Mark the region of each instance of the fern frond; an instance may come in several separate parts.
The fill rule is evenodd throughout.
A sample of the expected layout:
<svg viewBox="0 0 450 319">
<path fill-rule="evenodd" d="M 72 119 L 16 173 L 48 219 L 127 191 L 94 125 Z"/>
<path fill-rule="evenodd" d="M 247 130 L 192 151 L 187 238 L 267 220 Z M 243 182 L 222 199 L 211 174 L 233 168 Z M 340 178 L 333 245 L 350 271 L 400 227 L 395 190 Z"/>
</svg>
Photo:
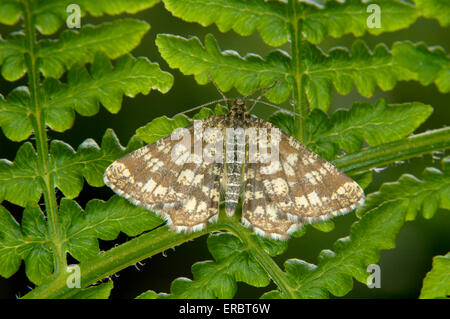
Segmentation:
<svg viewBox="0 0 450 319">
<path fill-rule="evenodd" d="M 52 160 L 55 181 L 55 185 L 61 190 L 66 197 L 73 198 L 77 197 L 82 189 L 84 184 L 83 176 L 90 186 L 100 187 L 104 185 L 103 176 L 105 169 L 115 160 L 143 146 L 142 142 L 135 138 L 131 139 L 126 148 L 121 146 L 118 139 L 112 130 L 108 129 L 102 139 L 101 147 L 98 146 L 94 140 L 88 139 L 79 146 L 76 152 L 67 144 L 61 141 L 55 140 L 50 143 L 50 151 L 53 161 Z"/>
<path fill-rule="evenodd" d="M 305 140 L 305 144 L 320 155 L 329 160 L 333 160 L 340 149 L 352 153 L 360 150 L 365 140 L 369 145 L 375 146 L 402 139 L 416 130 L 430 115 L 433 111 L 432 107 L 418 102 L 388 105 L 385 100 L 381 99 L 374 106 L 365 102 L 355 103 L 350 110 L 339 110 L 333 113 L 330 118 L 320 110 L 313 110 L 308 119 Z M 289 114 L 278 112 L 271 116 L 270 121 L 289 134 L 294 134 L 294 118 Z"/>
<path fill-rule="evenodd" d="M 205 42 L 204 47 L 199 39 L 195 37 L 188 39 L 178 36 L 163 34 L 159 34 L 156 41 L 159 51 L 171 68 L 179 68 L 185 75 L 194 75 L 198 83 L 205 84 L 210 82 L 206 72 L 209 72 L 221 90 L 226 91 L 230 90 L 233 86 L 237 88 L 240 94 L 244 95 L 259 87 L 268 87 L 281 78 L 281 82 L 272 90 L 267 94 L 267 98 L 274 103 L 280 103 L 288 99 L 291 89 L 288 82 L 290 61 L 288 56 L 279 50 L 272 53 L 265 59 L 253 54 L 243 58 L 234 51 L 221 51 L 214 37 L 209 34 L 205 37 Z"/>
<path fill-rule="evenodd" d="M 436 18 L 443 27 L 449 26 L 450 22 L 450 3 L 445 0 L 414 0 L 418 8 L 422 10 L 425 17 L 430 18 Z"/>
<path fill-rule="evenodd" d="M 357 40 L 353 44 L 350 50 L 343 48 L 335 48 L 326 53 L 316 46 L 304 43 L 301 55 L 303 66 L 305 81 L 305 90 L 311 109 L 318 108 L 327 112 L 331 102 L 332 92 L 333 85 L 336 88 L 337 92 L 344 95 L 350 93 L 355 85 L 361 95 L 369 97 L 375 93 L 377 86 L 383 90 L 390 90 L 396 85 L 398 77 L 395 71 L 395 67 L 392 62 L 392 57 L 390 52 L 384 44 L 378 44 L 372 52 L 363 41 Z"/>
<path fill-rule="evenodd" d="M 222 106 L 217 106 L 212 110 L 208 108 L 203 108 L 197 113 L 191 119 L 186 116 L 182 114 L 178 115 L 173 118 L 169 118 L 165 116 L 163 116 L 156 118 L 144 126 L 136 130 L 136 136 L 140 139 L 147 143 L 152 143 L 171 134 L 175 129 L 185 127 L 193 123 L 192 119 L 193 120 L 200 120 L 209 116 L 222 114 L 226 112 Z"/>
<path fill-rule="evenodd" d="M 293 71 L 291 58 L 284 51 L 273 51 L 265 59 L 253 53 L 243 57 L 233 51 L 221 51 L 216 41 L 212 35 L 206 35 L 204 45 L 195 37 L 188 39 L 178 36 L 159 34 L 156 41 L 158 47 L 163 57 L 172 68 L 179 68 L 185 75 L 194 75 L 198 83 L 203 84 L 209 82 L 208 71 L 221 89 L 226 92 L 234 86 L 243 96 L 258 87 L 268 87 L 276 81 L 281 79 L 280 83 L 266 95 L 269 101 L 280 104 L 288 99 L 293 89 L 294 79 L 299 76 L 303 78 L 305 92 L 311 109 L 317 108 L 327 111 L 330 105 L 333 85 L 340 94 L 349 94 L 355 85 L 361 95 L 369 97 L 373 95 L 377 87 L 383 90 L 390 90 L 395 86 L 398 80 L 408 79 L 413 75 L 408 75 L 409 70 L 402 65 L 396 65 L 388 48 L 382 44 L 378 45 L 372 52 L 365 43 L 359 40 L 353 44 L 351 50 L 343 48 L 336 48 L 327 53 L 323 52 L 320 48 L 306 42 L 302 43 L 300 55 L 302 73 L 298 75 Z M 410 59 L 419 64 L 419 59 Z"/>
<path fill-rule="evenodd" d="M 166 8 L 174 15 L 186 21 L 199 23 L 203 26 L 208 26 L 215 23 L 221 32 L 226 32 L 231 29 L 240 35 L 247 36 L 258 30 L 264 42 L 272 46 L 279 46 L 290 40 L 294 41 L 298 39 L 290 39 L 289 27 L 293 26 L 302 25 L 302 38 L 312 43 L 319 43 L 328 35 L 338 38 L 350 33 L 360 36 L 367 32 L 377 35 L 385 32 L 403 29 L 414 23 L 421 13 L 416 7 L 403 1 L 381 0 L 376 2 L 382 9 L 382 23 L 380 28 L 367 28 L 367 21 L 368 16 L 367 9 L 368 4 L 359 0 L 348 0 L 344 2 L 328 1 L 324 4 L 314 5 L 310 1 L 306 2 L 292 1 L 292 5 L 287 3 L 282 3 L 274 1 L 263 1 L 253 0 L 249 1 L 227 0 L 164 0 Z"/>
<path fill-rule="evenodd" d="M 63 84 L 54 79 L 47 79 L 43 84 L 41 106 L 45 113 L 45 121 L 53 129 L 60 132 L 64 131 L 72 127 L 75 116 L 74 110 L 84 116 L 92 116 L 99 112 L 99 102 L 112 113 L 116 113 L 120 110 L 123 94 L 132 97 L 139 93 L 148 94 L 151 89 L 156 89 L 162 92 L 167 92 L 173 84 L 173 77 L 168 73 L 161 71 L 157 63 L 152 63 L 146 58 L 136 58 L 126 55 L 118 59 L 113 66 L 103 54 L 98 54 L 92 64 L 89 73 L 84 66 L 75 67 L 69 71 L 67 83 Z M 20 141 L 29 137 L 33 131 L 29 114 L 33 112 L 28 88 L 22 87 L 12 91 L 6 100 L 0 96 L 0 124 L 6 136 L 15 141 Z"/>
<path fill-rule="evenodd" d="M 231 29 L 240 35 L 247 36 L 251 34 L 257 30 L 265 42 L 273 46 L 278 46 L 288 41 L 288 18 L 286 14 L 285 5 L 281 3 L 273 1 L 261 1 L 255 0 L 245 1 L 233 0 L 229 1 L 219 0 L 165 0 L 164 3 L 166 7 L 172 14 L 189 22 L 195 22 L 199 23 L 203 26 L 207 26 L 215 23 L 221 32 L 226 32 Z"/>
<path fill-rule="evenodd" d="M 42 283 L 53 271 L 53 265 L 52 246 L 48 237 L 48 229 L 44 214 L 37 205 L 28 207 L 24 210 L 20 226 L 4 207 L 0 205 L 0 275 L 7 278 L 13 275 L 19 269 L 22 259 L 25 261 L 25 268 L 26 274 L 29 280 L 37 284 Z"/>
<path fill-rule="evenodd" d="M 2 77 L 9 81 L 14 81 L 22 77 L 27 71 L 24 57 L 26 44 L 25 43 L 25 36 L 22 34 L 10 34 L 4 40 L 0 35 L 0 59 L 1 73 Z"/>
<path fill-rule="evenodd" d="M 215 261 L 210 260 L 196 263 L 192 266 L 193 279 L 183 278 L 178 278 L 171 283 L 171 294 L 159 294 L 158 298 L 192 298 L 196 299 L 201 298 L 231 298 L 235 295 L 237 288 L 237 282 L 243 282 L 256 287 L 266 287 L 270 282 L 269 278 L 263 267 L 256 262 L 253 255 L 252 249 L 255 249 L 243 243 L 236 237 L 228 233 L 210 234 L 207 241 L 208 248 Z M 262 246 L 270 256 L 275 256 L 284 252 L 287 247 L 287 243 L 259 238 L 255 235 L 250 235 L 252 240 Z M 151 298 L 155 296 L 154 293 L 148 292 L 140 298 Z"/>
<path fill-rule="evenodd" d="M 237 290 L 237 281 L 242 281 L 254 286 L 259 287 L 267 286 L 270 282 L 269 278 L 263 268 L 254 261 L 247 247 L 240 242 L 238 238 L 230 234 L 222 233 L 208 236 L 208 248 L 216 261 L 206 261 L 197 263 L 192 266 L 193 280 L 185 278 L 177 278 L 171 285 L 171 298 L 232 298 Z"/>
<path fill-rule="evenodd" d="M 145 34 L 151 28 L 148 24 L 139 20 L 129 18 L 127 19 L 119 19 L 96 26 L 87 25 L 83 27 L 78 31 L 68 30 L 62 32 L 58 40 L 44 40 L 40 41 L 37 53 L 38 57 L 38 67 L 45 77 L 61 78 L 62 73 L 78 63 L 83 64 L 94 61 L 95 53 L 100 52 L 104 53 L 108 58 L 113 59 L 128 53 L 138 45 Z"/>
<path fill-rule="evenodd" d="M 74 4 L 74 1 L 68 0 L 36 0 L 23 2 L 19 0 L 3 0 L 0 4 L 0 23 L 11 25 L 17 24 L 24 10 L 28 10 L 35 20 L 35 26 L 42 34 L 47 35 L 55 33 L 65 22 L 68 16 L 67 8 L 70 4 Z M 105 14 L 112 15 L 116 15 L 122 13 L 135 13 L 150 8 L 161 0 L 98 0 L 94 1 L 86 0 L 77 0 L 75 4 L 80 5 L 81 15 L 84 16 L 87 12 L 92 15 L 98 17 Z"/>
<path fill-rule="evenodd" d="M 62 199 L 60 207 L 60 214 L 65 234 L 64 244 L 67 251 L 75 258 L 80 261 L 86 260 L 98 254 L 99 250 L 97 238 L 104 240 L 114 240 L 121 231 L 130 236 L 135 236 L 143 232 L 154 228 L 162 224 L 163 220 L 155 215 L 149 213 L 146 209 L 132 205 L 125 199 L 115 195 L 106 202 L 100 200 L 94 199 L 88 202 L 84 210 L 74 201 L 66 198 Z"/>
<path fill-rule="evenodd" d="M 107 22 L 97 26 L 87 25 L 83 27 L 78 31 L 68 30 L 62 32 L 59 39 L 55 40 L 42 40 L 37 43 L 36 57 L 37 61 L 37 66 L 45 77 L 60 78 L 64 72 L 77 63 L 85 64 L 93 61 L 96 52 L 101 52 L 113 59 L 128 53 L 138 45 L 144 35 L 150 28 L 148 24 L 139 20 L 129 18 L 116 20 L 112 22 Z M 28 50 L 26 46 L 24 35 L 13 35 L 4 40 L 0 39 L 0 64 L 2 64 L 2 76 L 9 81 L 15 81 L 21 78 L 26 72 L 25 54 Z"/>
<path fill-rule="evenodd" d="M 450 253 L 448 253 L 444 256 L 435 256 L 433 259 L 433 263 L 431 271 L 427 273 L 426 277 L 424 278 L 423 283 L 422 289 L 419 298 L 424 299 L 447 298 L 450 296 Z"/>
<path fill-rule="evenodd" d="M 6 200 L 17 205 L 24 206 L 30 203 L 35 203 L 39 201 L 42 193 L 42 187 L 40 179 L 40 173 L 37 166 L 37 155 L 35 150 L 31 143 L 27 142 L 22 145 L 17 152 L 13 163 L 4 159 L 0 160 L 0 201 Z"/>
<path fill-rule="evenodd" d="M 66 198 L 62 198 L 58 214 L 61 220 L 61 244 L 64 250 L 80 261 L 88 259 L 99 253 L 98 238 L 105 240 L 114 240 L 121 231 L 130 236 L 136 236 L 144 231 L 152 229 L 162 224 L 162 220 L 153 214 L 149 214 L 147 210 L 134 206 L 124 199 L 114 195 L 106 202 L 99 200 L 92 200 L 87 203 L 85 211 L 74 201 Z M 27 277 L 36 284 L 41 284 L 53 271 L 53 254 L 52 245 L 45 216 L 37 205 L 27 207 L 24 211 L 21 226 L 4 207 L 0 206 L 0 276 L 9 277 L 17 271 L 23 259 L 25 263 Z"/>
<path fill-rule="evenodd" d="M 116 159 L 142 146 L 142 143 L 135 138 L 130 140 L 127 148 L 122 147 L 112 130 L 108 130 L 103 137 L 101 149 L 91 138 L 85 141 L 76 152 L 67 144 L 61 141 L 53 140 L 50 146 L 50 154 L 51 158 L 50 167 L 56 186 L 69 198 L 76 198 L 83 187 L 83 176 L 91 186 L 103 186 L 103 173 L 107 166 Z M 43 191 L 43 176 L 38 167 L 37 155 L 31 143 L 25 143 L 19 149 L 13 163 L 6 160 L 0 161 L 0 199 L 22 206 L 36 203 L 40 198 Z"/>
<path fill-rule="evenodd" d="M 409 71 L 403 75 L 403 80 L 415 80 L 424 85 L 428 85 L 434 82 L 439 90 L 443 93 L 450 92 L 450 56 L 446 53 L 442 47 L 428 47 L 425 43 L 421 42 L 415 44 L 409 41 L 400 42 L 394 43 L 392 50 L 393 60 L 396 65 L 397 65 Z"/>
<path fill-rule="evenodd" d="M 424 218 L 432 218 L 436 212 L 438 208 L 450 209 L 450 156 L 441 160 L 442 170 L 432 167 L 425 169 L 420 179 L 412 175 L 408 174 L 402 175 L 397 182 L 383 184 L 378 192 L 373 193 L 368 196 L 364 205 L 357 211 L 359 215 L 363 215 L 375 209 L 379 206 L 386 202 L 394 202 L 401 203 L 403 206 L 408 207 L 407 220 L 412 220 L 416 218 L 418 211 L 422 211 Z"/>
<path fill-rule="evenodd" d="M 153 89 L 165 93 L 170 89 L 173 83 L 173 78 L 169 73 L 162 71 L 157 63 L 152 63 L 145 57 L 136 58 L 126 55 L 118 59 L 113 66 L 103 54 L 98 54 L 92 64 L 89 73 L 84 66 L 73 67 L 67 75 L 67 83 L 62 84 L 54 79 L 47 79 L 44 83 L 45 100 L 42 106 L 46 111 L 47 123 L 53 129 L 60 132 L 68 129 L 73 125 L 74 117 L 74 111 L 84 116 L 93 116 L 99 112 L 99 101 L 110 113 L 117 113 L 121 108 L 123 96 L 133 97 L 140 93 L 146 95 Z"/>
<path fill-rule="evenodd" d="M 387 203 L 371 213 L 366 215 L 352 226 L 349 237 L 338 240 L 334 245 L 334 251 L 328 250 L 322 251 L 319 256 L 319 262 L 317 266 L 298 259 L 289 259 L 284 264 L 286 271 L 284 275 L 289 286 L 297 298 L 328 298 L 330 293 L 336 296 L 343 296 L 351 290 L 353 285 L 352 277 L 365 284 L 369 274 L 366 270 L 367 265 L 378 262 L 379 256 L 379 251 L 383 249 L 394 249 L 396 236 L 403 224 L 406 207 L 402 208 L 400 203 Z M 264 294 L 262 298 L 287 298 L 282 292 L 276 290 Z"/>
</svg>

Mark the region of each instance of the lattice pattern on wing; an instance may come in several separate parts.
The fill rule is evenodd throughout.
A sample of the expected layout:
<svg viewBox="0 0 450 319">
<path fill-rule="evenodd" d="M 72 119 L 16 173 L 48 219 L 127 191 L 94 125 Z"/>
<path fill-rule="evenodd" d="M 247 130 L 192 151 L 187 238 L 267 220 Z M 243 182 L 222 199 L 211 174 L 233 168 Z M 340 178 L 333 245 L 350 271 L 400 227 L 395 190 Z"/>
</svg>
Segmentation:
<svg viewBox="0 0 450 319">
<path fill-rule="evenodd" d="M 111 164 L 107 169 L 104 176 L 105 184 L 112 188 L 116 193 L 128 199 L 134 204 L 154 211 L 166 219 L 171 228 L 181 231 L 197 231 L 205 227 L 207 222 L 217 220 L 219 201 L 219 186 L 221 173 L 221 165 L 198 161 L 193 163 L 190 154 L 194 153 L 193 146 L 189 149 L 179 149 L 172 153 L 173 149 L 179 146 L 179 142 L 169 136 L 133 152 Z M 193 137 L 193 125 L 187 128 Z M 172 154 L 176 155 L 173 159 Z"/>
<path fill-rule="evenodd" d="M 347 213 L 362 204 L 364 200 L 364 193 L 358 184 L 337 169 L 333 165 L 322 159 L 299 142 L 294 138 L 282 133 L 279 150 L 279 161 L 273 161 L 269 164 L 247 165 L 247 177 L 242 220 L 244 224 L 251 227 L 263 235 L 275 238 L 285 238 L 287 234 L 296 230 L 306 223 L 326 220 L 337 215 Z M 273 128 L 271 124 L 263 120 L 255 119 L 255 125 L 268 128 Z"/>
<path fill-rule="evenodd" d="M 268 196 L 267 191 L 264 185 L 264 180 L 260 172 L 260 165 L 257 163 L 250 163 L 246 165 L 246 180 L 241 220 L 244 225 L 254 230 L 258 234 L 265 237 L 270 237 L 274 239 L 287 239 L 289 233 L 296 229 L 297 221 L 290 219 L 288 214 L 280 210 L 270 196 Z"/>
</svg>

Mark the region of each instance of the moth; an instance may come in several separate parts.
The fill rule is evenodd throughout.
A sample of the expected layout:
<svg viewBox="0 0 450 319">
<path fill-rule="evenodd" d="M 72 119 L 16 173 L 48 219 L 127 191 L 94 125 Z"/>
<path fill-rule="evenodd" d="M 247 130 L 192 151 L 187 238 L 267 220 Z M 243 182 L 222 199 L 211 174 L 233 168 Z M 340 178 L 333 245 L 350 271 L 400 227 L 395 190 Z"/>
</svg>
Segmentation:
<svg viewBox="0 0 450 319">
<path fill-rule="evenodd" d="M 155 212 L 164 218 L 171 229 L 181 232 L 193 232 L 201 230 L 218 219 L 220 203 L 224 203 L 226 213 L 232 217 L 239 203 L 242 203 L 241 223 L 260 236 L 284 240 L 303 225 L 325 220 L 352 211 L 363 203 L 365 197 L 362 189 L 357 183 L 292 137 L 279 130 L 270 123 L 249 113 L 246 107 L 246 99 L 233 99 L 228 114 L 211 116 L 184 129 L 184 136 L 190 136 L 191 140 L 180 142 L 182 134 L 173 134 L 141 148 L 112 163 L 105 171 L 104 181 L 113 191 L 129 200 L 134 204 Z M 235 132 L 230 138 L 229 131 Z"/>
</svg>

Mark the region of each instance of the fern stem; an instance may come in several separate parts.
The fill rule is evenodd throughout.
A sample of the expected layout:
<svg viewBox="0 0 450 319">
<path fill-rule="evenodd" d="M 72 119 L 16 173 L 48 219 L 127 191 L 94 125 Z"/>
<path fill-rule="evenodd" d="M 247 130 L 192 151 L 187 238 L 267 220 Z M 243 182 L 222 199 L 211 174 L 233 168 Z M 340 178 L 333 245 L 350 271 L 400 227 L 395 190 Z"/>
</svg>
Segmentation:
<svg viewBox="0 0 450 319">
<path fill-rule="evenodd" d="M 233 233 L 250 248 L 249 251 L 252 256 L 258 263 L 267 273 L 283 294 L 285 297 L 292 299 L 296 298 L 295 294 L 292 290 L 287 282 L 286 275 L 279 267 L 276 263 L 264 250 L 259 243 L 251 238 L 249 234 L 249 230 L 242 225 L 239 220 L 229 218 L 224 225 L 227 230 Z"/>
<path fill-rule="evenodd" d="M 294 82 L 294 109 L 293 111 L 305 117 L 308 113 L 308 108 L 303 92 L 303 72 L 301 69 L 301 55 L 300 51 L 301 35 L 301 29 L 300 20 L 297 14 L 297 0 L 289 0 L 289 5 L 291 9 L 290 40 L 291 44 L 292 66 Z M 303 141 L 305 130 L 303 119 L 297 115 L 295 118 L 295 136 L 298 140 Z"/>
<path fill-rule="evenodd" d="M 36 45 L 36 34 L 33 13 L 32 15 L 31 5 L 29 0 L 23 0 L 23 5 L 25 32 L 27 51 L 25 55 L 25 59 L 28 71 L 28 82 L 31 98 L 32 113 L 30 114 L 30 118 L 35 135 L 38 165 L 39 170 L 41 174 L 41 183 L 43 184 L 45 208 L 48 219 L 49 232 L 53 247 L 55 259 L 54 263 L 56 274 L 62 271 L 66 268 L 66 262 L 63 249 L 57 213 L 57 206 L 54 182 L 51 173 L 51 164 L 47 140 L 47 136 L 44 113 L 40 104 L 39 91 L 40 84 L 39 71 L 37 66 Z"/>
<path fill-rule="evenodd" d="M 347 174 L 355 174 L 363 172 L 373 168 L 388 165 L 400 161 L 430 153 L 448 149 L 450 146 L 450 127 L 439 129 L 431 130 L 421 134 L 411 136 L 405 139 L 373 147 L 367 148 L 357 153 L 352 154 L 336 159 L 333 164 Z"/>
<path fill-rule="evenodd" d="M 206 229 L 202 231 L 188 234 L 169 231 L 167 226 L 160 227 L 150 232 L 144 234 L 95 257 L 80 263 L 81 277 L 81 288 L 102 280 L 114 274 L 127 267 L 134 265 L 138 262 L 163 252 L 171 248 L 204 235 L 210 232 L 223 229 L 223 225 L 219 223 L 211 225 Z M 25 299 L 58 298 L 69 298 L 79 292 L 79 289 L 68 288 L 66 284 L 68 274 L 52 280 L 48 281 L 30 292 L 24 296 Z"/>
</svg>

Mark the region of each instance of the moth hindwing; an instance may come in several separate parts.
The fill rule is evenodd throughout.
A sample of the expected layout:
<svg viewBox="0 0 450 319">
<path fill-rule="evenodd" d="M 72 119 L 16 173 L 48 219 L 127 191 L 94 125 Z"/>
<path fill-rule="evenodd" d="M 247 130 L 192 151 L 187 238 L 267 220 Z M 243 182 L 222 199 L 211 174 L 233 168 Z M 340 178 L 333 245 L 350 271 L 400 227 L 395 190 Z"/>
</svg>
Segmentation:
<svg viewBox="0 0 450 319">
<path fill-rule="evenodd" d="M 230 216 L 234 214 L 238 202 L 242 202 L 242 223 L 262 236 L 278 239 L 287 239 L 290 234 L 306 224 L 324 220 L 349 212 L 363 203 L 365 197 L 363 191 L 358 184 L 292 137 L 285 134 L 271 124 L 248 113 L 243 99 L 236 99 L 228 114 L 208 117 L 155 142 L 145 146 L 112 163 L 107 169 L 104 175 L 105 184 L 118 194 L 128 199 L 136 205 L 144 207 L 161 215 L 172 229 L 189 232 L 202 230 L 210 222 L 216 221 L 219 214 L 220 193 L 224 194 L 225 211 Z"/>
</svg>

